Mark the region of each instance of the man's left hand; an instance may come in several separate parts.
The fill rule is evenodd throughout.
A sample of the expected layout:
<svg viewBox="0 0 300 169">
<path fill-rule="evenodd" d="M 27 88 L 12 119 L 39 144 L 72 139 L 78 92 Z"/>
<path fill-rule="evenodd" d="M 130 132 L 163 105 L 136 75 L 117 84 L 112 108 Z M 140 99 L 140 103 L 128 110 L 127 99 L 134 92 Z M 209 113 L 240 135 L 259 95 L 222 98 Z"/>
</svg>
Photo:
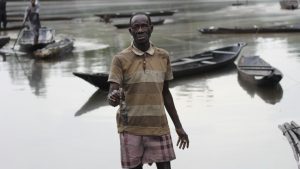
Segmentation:
<svg viewBox="0 0 300 169">
<path fill-rule="evenodd" d="M 182 129 L 184 128 L 178 128 L 180 129 L 176 129 L 176 131 L 178 135 L 178 137 L 179 137 L 176 145 L 180 147 L 178 148 L 181 149 L 189 148 L 189 140 L 188 136 L 184 130 Z"/>
</svg>

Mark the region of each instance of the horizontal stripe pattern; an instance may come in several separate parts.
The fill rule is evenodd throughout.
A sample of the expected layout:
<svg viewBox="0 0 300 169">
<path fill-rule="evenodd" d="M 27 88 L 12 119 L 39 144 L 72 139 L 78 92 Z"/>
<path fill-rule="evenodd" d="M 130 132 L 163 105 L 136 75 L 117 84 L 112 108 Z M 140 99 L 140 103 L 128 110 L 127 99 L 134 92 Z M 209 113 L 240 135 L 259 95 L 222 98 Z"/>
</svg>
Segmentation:
<svg viewBox="0 0 300 169">
<path fill-rule="evenodd" d="M 117 119 L 119 132 L 127 131 L 133 134 L 152 135 L 160 135 L 169 133 L 169 128 L 166 115 L 162 93 L 163 89 L 164 81 L 173 79 L 173 76 L 168 53 L 162 49 L 154 47 L 154 54 L 145 53 L 141 56 L 135 54 L 132 50 L 132 45 L 130 47 L 124 50 L 113 58 L 111 69 L 108 82 L 118 82 L 125 91 L 125 97 L 127 117 L 122 117 L 118 112 Z M 127 120 L 124 122 L 123 118 Z"/>
<path fill-rule="evenodd" d="M 162 105 L 143 105 L 141 106 L 127 106 L 128 114 L 129 118 L 131 116 L 160 116 L 165 115 L 164 106 Z"/>
<path fill-rule="evenodd" d="M 136 94 L 126 95 L 126 104 L 129 106 L 141 106 L 146 105 L 144 106 L 151 105 L 157 105 L 164 106 L 160 103 L 163 102 L 163 97 L 160 95 L 154 93 L 152 94 L 145 94 L 147 95 L 140 94 Z M 147 103 L 147 105 L 144 104 Z"/>
<path fill-rule="evenodd" d="M 143 83 L 144 82 L 162 83 L 164 82 L 165 78 L 165 73 L 161 71 L 152 70 L 148 70 L 148 69 L 146 70 L 138 71 L 134 73 L 130 74 L 125 74 L 124 79 L 125 84 Z"/>
<path fill-rule="evenodd" d="M 128 116 L 128 125 L 127 123 L 126 127 L 147 127 L 151 128 L 160 127 L 168 127 L 168 123 L 167 118 L 164 117 L 166 116 Z M 117 121 L 124 126 L 123 119 L 122 117 L 118 112 L 117 117 Z"/>
<path fill-rule="evenodd" d="M 130 84 L 127 88 L 125 85 L 126 92 L 127 90 L 127 95 L 142 94 L 160 94 L 163 89 L 163 81 L 162 83 L 158 83 L 148 82 L 146 83 Z"/>
</svg>

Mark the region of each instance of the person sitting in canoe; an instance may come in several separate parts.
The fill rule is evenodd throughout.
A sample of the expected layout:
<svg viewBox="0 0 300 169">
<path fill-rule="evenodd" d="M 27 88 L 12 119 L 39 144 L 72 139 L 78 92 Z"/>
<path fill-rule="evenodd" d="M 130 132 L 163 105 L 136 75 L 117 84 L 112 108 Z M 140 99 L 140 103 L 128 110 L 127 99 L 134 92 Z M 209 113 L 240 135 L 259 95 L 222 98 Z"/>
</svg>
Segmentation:
<svg viewBox="0 0 300 169">
<path fill-rule="evenodd" d="M 26 21 L 29 21 L 29 27 L 32 32 L 33 32 L 34 36 L 34 41 L 33 39 L 34 44 L 38 44 L 39 30 L 41 26 L 39 16 L 40 7 L 39 2 L 38 0 L 31 0 L 31 2 L 29 6 L 26 9 L 24 17 L 23 24 L 23 26 Z"/>
</svg>

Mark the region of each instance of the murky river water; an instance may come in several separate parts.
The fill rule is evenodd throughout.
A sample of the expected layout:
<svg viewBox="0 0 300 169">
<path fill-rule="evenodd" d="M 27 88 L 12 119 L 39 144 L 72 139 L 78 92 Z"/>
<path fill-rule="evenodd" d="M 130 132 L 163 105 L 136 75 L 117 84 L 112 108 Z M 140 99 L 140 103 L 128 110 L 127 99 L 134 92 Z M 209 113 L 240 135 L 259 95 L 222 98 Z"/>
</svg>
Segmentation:
<svg viewBox="0 0 300 169">
<path fill-rule="evenodd" d="M 72 75 L 72 72 L 104 72 L 108 71 L 112 56 L 130 44 L 131 39 L 127 30 L 118 30 L 110 24 L 104 24 L 90 14 L 111 11 L 116 11 L 171 9 L 179 9 L 175 15 L 166 18 L 166 24 L 154 28 L 152 40 L 157 46 L 167 49 L 174 59 L 243 41 L 249 44 L 242 51 L 242 55 L 259 55 L 274 66 L 281 70 L 284 76 L 278 87 L 274 89 L 260 89 L 245 84 L 237 78 L 237 72 L 235 67 L 228 68 L 177 80 L 171 83 L 171 89 L 178 112 L 184 127 L 190 136 L 191 144 L 190 149 L 183 151 L 176 148 L 177 158 L 172 164 L 174 169 L 188 168 L 193 169 L 296 169 L 296 164 L 290 146 L 277 126 L 285 122 L 294 121 L 300 123 L 298 104 L 300 92 L 300 38 L 299 34 L 258 34 L 236 35 L 203 35 L 196 30 L 203 27 L 216 26 L 230 27 L 239 26 L 293 24 L 299 22 L 300 10 L 291 11 L 281 10 L 278 2 L 264 2 L 250 3 L 246 6 L 232 7 L 230 2 L 160 1 L 137 1 L 132 7 L 129 2 L 121 2 L 76 1 L 71 5 L 65 2 L 44 2 L 44 15 L 48 14 L 52 11 L 58 15 L 86 16 L 82 18 L 69 21 L 41 22 L 45 26 L 55 28 L 57 39 L 66 36 L 75 38 L 75 48 L 73 53 L 58 59 L 40 61 L 20 56 L 8 56 L 0 60 L 0 76 L 1 80 L 0 97 L 1 106 L 0 111 L 0 169 L 77 169 L 120 168 L 119 143 L 115 120 L 116 109 L 107 105 L 105 101 L 106 93 L 100 92 L 95 87 Z M 10 11 L 17 12 L 24 8 L 24 3 L 9 3 Z M 6 34 L 14 38 L 7 47 L 12 47 L 18 31 L 12 31 Z M 172 130 L 173 140 L 177 140 L 176 133 Z"/>
</svg>

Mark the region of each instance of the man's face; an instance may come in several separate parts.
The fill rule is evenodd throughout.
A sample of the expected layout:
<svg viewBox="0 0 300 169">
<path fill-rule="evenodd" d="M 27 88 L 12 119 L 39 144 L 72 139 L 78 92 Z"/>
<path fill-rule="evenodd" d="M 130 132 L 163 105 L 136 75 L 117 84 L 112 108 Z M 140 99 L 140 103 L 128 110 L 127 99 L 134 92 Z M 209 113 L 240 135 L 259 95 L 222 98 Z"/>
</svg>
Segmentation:
<svg viewBox="0 0 300 169">
<path fill-rule="evenodd" d="M 132 18 L 131 23 L 129 30 L 136 44 L 141 44 L 149 42 L 150 38 L 153 28 L 152 24 L 151 26 L 150 24 L 147 16 L 140 14 L 142 15 L 137 15 Z"/>
</svg>

